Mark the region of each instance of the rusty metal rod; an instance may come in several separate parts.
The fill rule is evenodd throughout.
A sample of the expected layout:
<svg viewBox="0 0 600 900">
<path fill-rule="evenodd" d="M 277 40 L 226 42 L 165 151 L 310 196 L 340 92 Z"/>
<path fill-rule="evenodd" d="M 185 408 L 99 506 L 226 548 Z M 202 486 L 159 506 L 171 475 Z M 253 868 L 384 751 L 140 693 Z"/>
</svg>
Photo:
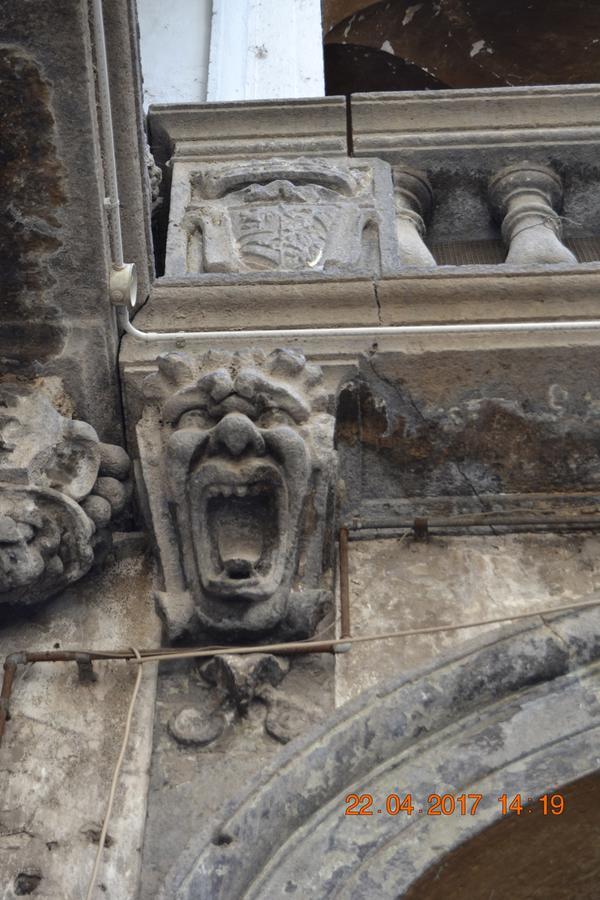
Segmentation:
<svg viewBox="0 0 600 900">
<path fill-rule="evenodd" d="M 600 515 L 592 516 L 568 516 L 509 514 L 491 512 L 487 513 L 462 515 L 442 517 L 426 517 L 371 520 L 364 520 L 356 518 L 347 522 L 345 527 L 350 531 L 395 529 L 400 530 L 414 530 L 417 522 L 417 529 L 426 523 L 428 529 L 479 527 L 485 526 L 492 527 L 532 526 L 541 527 L 563 526 L 594 527 L 600 527 Z"/>
<path fill-rule="evenodd" d="M 349 534 L 347 526 L 342 526 L 339 531 L 339 566 L 340 588 L 340 637 L 343 638 L 349 637 L 351 633 L 350 614 L 349 569 L 349 559 L 348 552 Z"/>
<path fill-rule="evenodd" d="M 6 658 L 3 668 L 4 672 L 1 692 L 0 693 L 0 745 L 4 733 L 6 721 L 9 719 L 9 705 L 12 688 L 17 669 L 18 662 L 13 658 L 19 654 L 14 654 Z"/>
<path fill-rule="evenodd" d="M 8 715 L 8 704 L 17 666 L 28 662 L 87 661 L 92 657 L 96 659 L 145 659 L 151 663 L 163 660 L 190 658 L 204 658 L 221 654 L 236 655 L 263 652 L 278 654 L 325 652 L 340 653 L 347 652 L 354 643 L 361 643 L 480 627 L 555 614 L 561 612 L 600 606 L 600 592 L 587 595 L 595 599 L 581 602 L 573 602 L 528 612 L 508 615 L 473 622 L 432 626 L 325 640 L 261 645 L 223 648 L 205 647 L 186 650 L 171 648 L 161 648 L 139 651 L 137 656 L 132 650 L 114 651 L 46 651 L 13 653 L 6 657 L 4 665 L 4 676 L 0 697 L 0 742 Z"/>
<path fill-rule="evenodd" d="M 93 660 L 133 660 L 138 657 L 130 650 L 98 651 L 78 651 L 52 650 L 50 651 L 20 651 L 10 654 L 5 658 L 3 679 L 0 694 L 0 747 L 1 745 L 6 723 L 10 718 L 10 700 L 17 669 L 20 664 L 30 664 L 38 662 L 66 662 L 73 661 L 78 664 L 81 681 L 90 681 L 90 668 Z M 313 653 L 328 653 L 343 652 L 345 648 L 338 647 L 339 641 L 331 640 L 298 642 L 269 647 L 268 652 L 278 655 Z M 197 648 L 158 648 L 137 651 L 142 658 L 151 661 L 158 656 L 162 660 L 167 661 L 169 657 L 178 658 L 182 654 L 187 654 L 188 658 L 197 654 L 209 655 L 234 649 L 223 646 L 208 646 Z M 260 652 L 260 649 L 254 648 L 247 652 Z"/>
</svg>

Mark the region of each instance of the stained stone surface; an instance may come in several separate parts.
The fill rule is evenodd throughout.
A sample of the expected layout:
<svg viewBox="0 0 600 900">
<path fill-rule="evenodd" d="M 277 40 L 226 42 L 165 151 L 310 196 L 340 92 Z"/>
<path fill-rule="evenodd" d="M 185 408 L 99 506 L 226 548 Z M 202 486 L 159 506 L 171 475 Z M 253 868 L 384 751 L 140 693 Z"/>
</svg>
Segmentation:
<svg viewBox="0 0 600 900">
<path fill-rule="evenodd" d="M 41 900 L 81 900 L 87 889 L 135 676 L 134 665 L 122 661 L 95 663 L 96 682 L 80 684 L 74 662 L 20 666 L 12 691 L 11 712 L 0 751 L 2 761 L 0 777 L 0 896 L 6 900 L 22 895 L 32 876 L 39 879 L 33 895 Z M 140 535 L 119 535 L 119 554 L 106 562 L 102 573 L 88 577 L 26 619 L 13 618 L 13 623 L 0 633 L 0 657 L 18 650 L 117 649 L 125 646 L 152 647 L 160 643 L 160 626 L 152 605 L 153 566 L 140 551 Z M 144 673 L 98 880 L 97 895 L 117 900 L 129 900 L 136 896 L 146 811 L 146 797 L 152 740 L 156 671 L 149 665 Z"/>
<path fill-rule="evenodd" d="M 595 563 L 600 549 L 600 536 L 584 533 L 567 535 L 527 534 L 476 536 L 433 536 L 429 543 L 414 542 L 413 538 L 350 542 L 349 554 L 352 633 L 357 635 L 469 622 L 523 613 L 579 601 L 600 590 L 600 574 Z M 482 635 L 494 634 L 500 626 L 492 625 L 384 641 L 373 644 L 356 644 L 350 653 L 336 655 L 336 705 L 341 705 L 387 677 L 434 662 L 440 655 Z"/>
<path fill-rule="evenodd" d="M 230 716 L 221 736 L 205 746 L 175 739 L 172 734 L 172 722 L 184 712 L 206 733 L 206 723 L 213 721 L 215 713 L 222 714 L 223 696 L 206 681 L 196 664 L 171 663 L 161 666 L 159 677 L 147 823 L 144 844 L 140 898 L 156 897 L 166 874 L 195 831 L 216 822 L 227 801 L 240 796 L 250 779 L 276 755 L 284 742 L 304 733 L 317 722 L 329 716 L 333 708 L 333 659 L 328 655 L 294 657 L 290 671 L 276 688 L 270 687 L 274 697 L 261 695 L 250 702 L 244 715 Z"/>
<path fill-rule="evenodd" d="M 336 421 L 336 440 L 340 461 L 340 474 L 345 483 L 345 507 L 349 512 L 359 508 L 361 500 L 406 501 L 418 515 L 433 497 L 471 498 L 473 509 L 486 510 L 482 495 L 593 492 L 600 483 L 598 424 L 600 420 L 600 398 L 596 350 L 580 346 L 576 351 L 567 346 L 512 346 L 446 350 L 423 349 L 406 352 L 365 354 L 360 361 L 358 373 L 340 391 Z"/>
</svg>

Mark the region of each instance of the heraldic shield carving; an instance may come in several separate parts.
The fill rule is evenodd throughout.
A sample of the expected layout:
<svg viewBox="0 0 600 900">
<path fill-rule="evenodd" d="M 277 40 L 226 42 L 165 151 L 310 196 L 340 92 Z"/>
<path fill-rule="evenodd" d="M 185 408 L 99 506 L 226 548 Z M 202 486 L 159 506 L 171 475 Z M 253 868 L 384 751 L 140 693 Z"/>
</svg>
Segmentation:
<svg viewBox="0 0 600 900">
<path fill-rule="evenodd" d="M 330 566 L 336 457 L 333 447 L 333 417 L 326 412 L 328 396 L 321 386 L 321 371 L 296 350 L 278 350 L 269 355 L 253 350 L 233 353 L 210 352 L 197 360 L 178 352 L 161 355 L 158 374 L 147 377 L 145 388 L 149 403 L 137 431 L 149 508 L 163 567 L 165 591 L 159 595 L 159 607 L 171 637 L 216 633 L 238 638 L 271 634 L 310 636 L 329 599 L 325 573 Z"/>
<path fill-rule="evenodd" d="M 182 222 L 183 231 L 188 235 L 188 272 L 248 272 L 266 270 L 290 271 L 356 267 L 360 263 L 364 230 L 368 223 L 378 221 L 373 195 L 373 174 L 369 164 L 343 165 L 324 160 L 299 158 L 295 160 L 272 159 L 225 165 L 213 165 L 191 176 L 191 198 Z"/>
</svg>

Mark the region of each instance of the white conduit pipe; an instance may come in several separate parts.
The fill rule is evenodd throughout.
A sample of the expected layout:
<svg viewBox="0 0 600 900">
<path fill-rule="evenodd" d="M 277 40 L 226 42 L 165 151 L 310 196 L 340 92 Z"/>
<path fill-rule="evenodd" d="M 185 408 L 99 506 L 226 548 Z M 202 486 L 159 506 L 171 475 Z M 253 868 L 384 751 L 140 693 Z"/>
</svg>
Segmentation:
<svg viewBox="0 0 600 900">
<path fill-rule="evenodd" d="M 137 288 L 137 278 L 135 264 L 124 262 L 116 156 L 110 95 L 110 88 L 102 0 L 93 0 L 93 19 L 98 95 L 102 132 L 103 158 L 107 192 L 105 203 L 109 211 L 109 228 L 111 239 L 112 272 L 110 278 L 109 291 L 112 303 L 127 303 L 135 307 Z"/>
<path fill-rule="evenodd" d="M 361 336 L 373 338 L 384 336 L 480 333 L 525 332 L 563 332 L 593 330 L 600 330 L 600 319 L 583 320 L 489 323 L 404 325 L 396 326 L 366 326 L 328 327 L 279 329 L 233 330 L 149 332 L 142 331 L 130 322 L 127 308 L 121 307 L 119 311 L 119 321 L 125 332 L 138 340 L 146 342 L 188 340 L 203 338 L 210 341 L 223 340 L 239 337 L 250 341 L 257 339 L 294 339 L 328 337 L 346 337 Z"/>
</svg>

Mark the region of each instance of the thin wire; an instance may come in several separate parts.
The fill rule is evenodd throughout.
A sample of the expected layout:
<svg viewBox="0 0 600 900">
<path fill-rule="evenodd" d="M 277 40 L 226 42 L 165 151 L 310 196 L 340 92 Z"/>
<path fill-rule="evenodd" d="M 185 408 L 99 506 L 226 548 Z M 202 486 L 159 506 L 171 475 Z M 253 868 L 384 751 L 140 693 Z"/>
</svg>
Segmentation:
<svg viewBox="0 0 600 900">
<path fill-rule="evenodd" d="M 569 610 L 600 606 L 600 594 L 594 594 L 596 599 L 584 602 L 566 604 L 525 613 L 514 614 L 480 621 L 457 624 L 448 624 L 365 635 L 331 639 L 320 642 L 312 640 L 312 643 L 321 644 L 325 643 L 330 647 L 397 638 L 426 634 L 480 627 L 548 615 Z M 311 641 L 305 642 L 293 642 L 265 645 L 258 645 L 243 647 L 231 647 L 220 651 L 202 649 L 167 653 L 158 652 L 154 655 L 148 655 L 143 658 L 143 662 L 153 662 L 171 659 L 198 658 L 226 654 L 237 655 L 255 653 L 284 652 L 288 650 L 310 647 Z"/>
<path fill-rule="evenodd" d="M 142 665 L 144 661 L 136 648 L 132 647 L 131 649 L 138 663 L 136 679 L 130 702 L 126 720 L 121 749 L 114 769 L 105 816 L 98 844 L 97 852 L 85 900 L 92 900 L 96 882 L 106 838 L 120 772 L 129 739 L 134 709 L 141 682 L 143 669 Z"/>
</svg>

